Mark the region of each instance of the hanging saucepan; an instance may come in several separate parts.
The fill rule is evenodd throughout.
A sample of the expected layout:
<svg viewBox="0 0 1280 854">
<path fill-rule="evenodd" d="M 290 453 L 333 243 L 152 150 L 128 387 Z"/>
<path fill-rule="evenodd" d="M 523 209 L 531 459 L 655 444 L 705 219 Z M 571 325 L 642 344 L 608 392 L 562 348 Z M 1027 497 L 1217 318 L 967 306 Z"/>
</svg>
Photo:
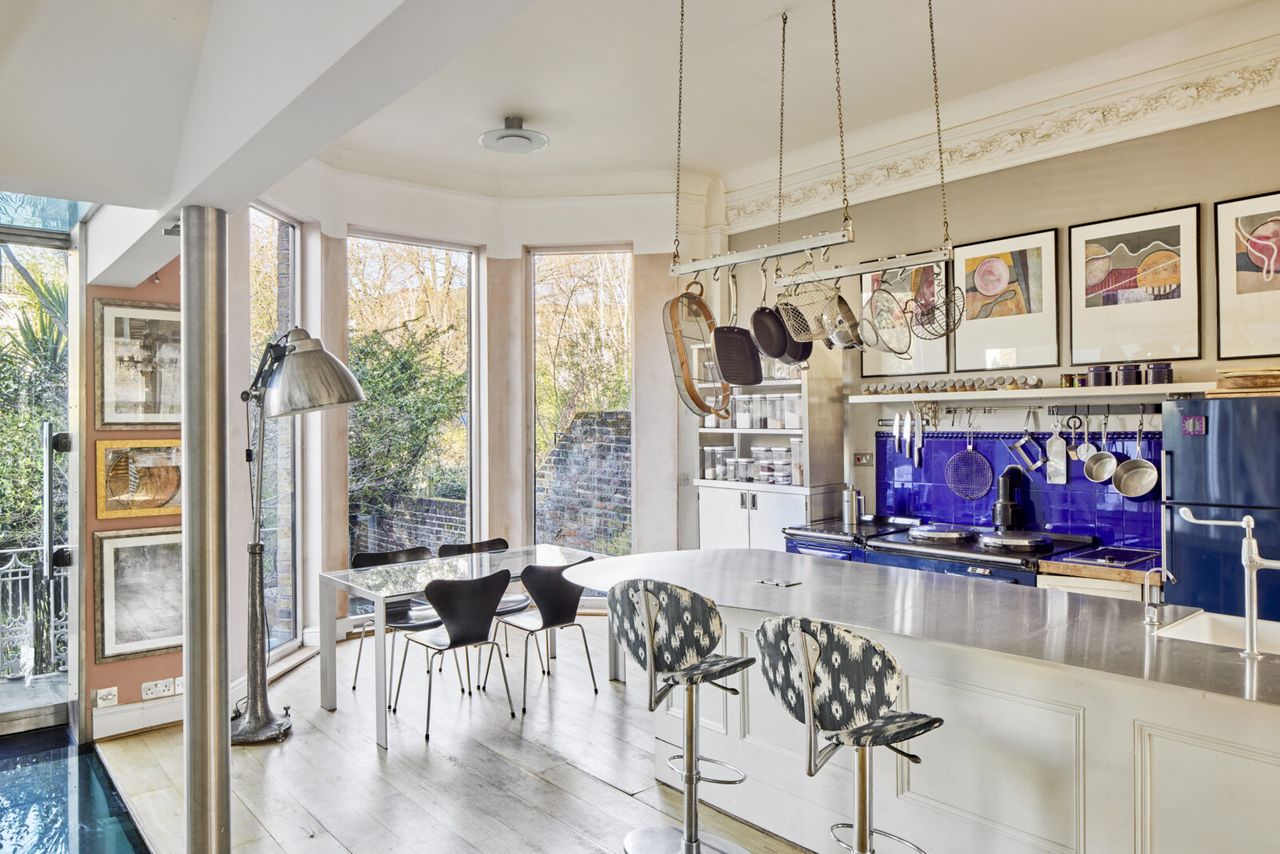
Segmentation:
<svg viewBox="0 0 1280 854">
<path fill-rule="evenodd" d="M 1155 465 L 1144 457 L 1142 450 L 1144 419 L 1140 413 L 1135 445 L 1135 457 L 1119 463 L 1112 476 L 1112 483 L 1117 492 L 1128 498 L 1140 498 L 1151 492 L 1158 482 L 1159 473 Z"/>
<path fill-rule="evenodd" d="M 836 293 L 823 310 L 824 323 L 831 332 L 828 338 L 829 346 L 833 345 L 845 349 L 861 349 L 864 344 L 858 331 L 859 321 L 849 304 L 839 292 L 837 287 Z"/>
<path fill-rule="evenodd" d="M 732 308 L 729 324 L 716 326 L 713 332 L 714 351 L 721 377 L 731 385 L 752 386 L 759 384 L 763 378 L 760 354 L 750 331 L 736 325 L 738 302 L 736 275 L 731 267 L 729 274 L 730 297 Z"/>
<path fill-rule="evenodd" d="M 702 284 L 695 279 L 684 292 L 665 303 L 663 309 L 663 322 L 676 386 L 682 402 L 697 415 L 715 415 L 723 420 L 729 417 L 728 404 L 731 391 L 730 386 L 721 379 L 705 383 L 700 387 L 695 376 L 689 350 L 699 344 L 705 349 L 712 345 L 715 328 L 714 316 L 702 296 Z"/>
</svg>

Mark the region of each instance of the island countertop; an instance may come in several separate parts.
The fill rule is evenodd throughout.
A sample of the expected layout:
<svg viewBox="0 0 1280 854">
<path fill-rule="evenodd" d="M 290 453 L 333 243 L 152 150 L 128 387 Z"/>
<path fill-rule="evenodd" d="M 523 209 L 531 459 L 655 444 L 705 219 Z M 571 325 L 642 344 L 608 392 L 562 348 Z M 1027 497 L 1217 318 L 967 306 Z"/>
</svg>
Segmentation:
<svg viewBox="0 0 1280 854">
<path fill-rule="evenodd" d="M 607 589 L 622 579 L 651 578 L 684 586 L 714 600 L 720 607 L 810 617 L 873 632 L 882 632 L 1155 682 L 1280 706 L 1280 658 L 1270 656 L 1248 663 L 1234 649 L 1155 635 L 1143 622 L 1143 605 L 1135 602 L 895 568 L 760 550 L 684 550 L 639 554 L 604 559 L 571 568 L 567 577 L 590 588 Z M 1196 613 L 1199 609 L 1167 605 L 1160 611 L 1163 626 Z M 762 578 L 799 581 L 795 587 L 779 587 L 759 583 Z"/>
</svg>

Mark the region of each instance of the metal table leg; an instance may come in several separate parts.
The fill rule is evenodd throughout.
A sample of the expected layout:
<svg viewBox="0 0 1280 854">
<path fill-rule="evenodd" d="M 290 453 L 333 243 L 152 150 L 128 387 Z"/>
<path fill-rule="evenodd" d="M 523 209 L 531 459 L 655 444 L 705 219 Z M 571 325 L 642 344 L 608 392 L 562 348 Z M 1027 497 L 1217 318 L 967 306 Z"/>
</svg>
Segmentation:
<svg viewBox="0 0 1280 854">
<path fill-rule="evenodd" d="M 374 636 L 373 641 L 375 656 L 375 715 L 378 747 L 387 749 L 387 662 L 386 637 L 386 617 L 385 602 L 381 597 L 374 600 Z"/>
<path fill-rule="evenodd" d="M 319 599 L 320 666 L 321 676 L 320 696 L 322 708 L 329 711 L 336 711 L 336 601 L 337 591 L 326 583 L 322 575 L 320 582 Z"/>
</svg>

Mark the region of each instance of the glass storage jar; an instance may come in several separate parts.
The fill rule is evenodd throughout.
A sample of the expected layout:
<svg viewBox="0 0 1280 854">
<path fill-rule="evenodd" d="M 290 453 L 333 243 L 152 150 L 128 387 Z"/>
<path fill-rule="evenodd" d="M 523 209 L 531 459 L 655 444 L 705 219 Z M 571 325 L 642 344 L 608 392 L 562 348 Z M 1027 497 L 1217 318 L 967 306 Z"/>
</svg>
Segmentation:
<svg viewBox="0 0 1280 854">
<path fill-rule="evenodd" d="M 751 458 L 742 457 L 733 459 L 735 474 L 734 480 L 745 482 L 752 479 L 752 462 Z"/>
<path fill-rule="evenodd" d="M 802 399 L 800 393 L 791 393 L 783 396 L 783 404 L 784 408 L 783 421 L 783 426 L 787 429 L 802 429 Z"/>
<path fill-rule="evenodd" d="M 783 395 L 779 394 L 767 395 L 767 422 L 765 426 L 769 429 L 781 429 L 784 425 L 784 412 Z"/>
<path fill-rule="evenodd" d="M 702 448 L 703 468 L 703 478 L 709 480 L 719 479 L 717 464 L 717 456 L 718 448 L 711 446 L 705 446 Z"/>
<path fill-rule="evenodd" d="M 771 449 L 763 446 L 752 446 L 751 451 L 754 469 L 754 481 L 762 483 L 774 483 L 774 470 Z"/>
<path fill-rule="evenodd" d="M 740 429 L 751 429 L 753 425 L 753 399 L 751 395 L 731 395 L 731 405 L 733 416 L 733 427 Z"/>
<path fill-rule="evenodd" d="M 766 429 L 768 425 L 768 399 L 766 395 L 752 395 L 752 429 Z"/>
<path fill-rule="evenodd" d="M 804 465 L 804 439 L 800 437 L 793 437 L 790 441 L 790 445 L 792 464 L 792 481 L 793 485 L 804 485 L 806 481 Z"/>
<path fill-rule="evenodd" d="M 774 482 L 779 485 L 791 485 L 793 481 L 792 473 L 793 469 L 790 447 L 772 447 Z"/>
</svg>

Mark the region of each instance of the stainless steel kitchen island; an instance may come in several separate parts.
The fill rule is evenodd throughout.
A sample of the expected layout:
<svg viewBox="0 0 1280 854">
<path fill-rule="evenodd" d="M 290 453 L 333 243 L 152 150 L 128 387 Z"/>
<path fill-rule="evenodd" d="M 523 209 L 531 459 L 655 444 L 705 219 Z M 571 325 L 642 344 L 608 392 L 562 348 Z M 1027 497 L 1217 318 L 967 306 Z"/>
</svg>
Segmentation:
<svg viewBox="0 0 1280 854">
<path fill-rule="evenodd" d="M 905 671 L 901 707 L 941 716 L 948 724 L 918 746 L 924 765 L 883 762 L 877 767 L 877 825 L 902 831 L 933 852 L 1145 852 L 1270 850 L 1277 838 L 1263 799 L 1280 784 L 1280 660 L 1270 656 L 1251 664 L 1229 648 L 1159 637 L 1143 624 L 1141 604 L 898 569 L 761 551 L 734 550 L 654 553 L 605 560 L 571 571 L 573 580 L 601 590 L 625 578 L 649 577 L 680 584 L 716 600 L 725 615 L 727 654 L 754 655 L 754 630 L 766 615 L 790 614 L 844 623 L 888 647 Z M 840 772 L 807 779 L 803 766 L 804 730 L 769 695 L 757 668 L 740 677 L 741 696 L 706 696 L 703 711 L 703 753 L 747 770 L 747 784 L 705 789 L 704 799 L 730 813 L 818 851 L 839 851 L 827 834 L 827 825 L 847 819 L 851 797 L 847 756 Z M 668 706 L 655 716 L 655 776 L 678 786 L 664 759 L 679 741 L 680 709 Z M 1162 620 L 1168 624 L 1195 611 L 1166 606 Z M 800 581 L 794 588 L 760 584 L 764 578 Z"/>
</svg>

